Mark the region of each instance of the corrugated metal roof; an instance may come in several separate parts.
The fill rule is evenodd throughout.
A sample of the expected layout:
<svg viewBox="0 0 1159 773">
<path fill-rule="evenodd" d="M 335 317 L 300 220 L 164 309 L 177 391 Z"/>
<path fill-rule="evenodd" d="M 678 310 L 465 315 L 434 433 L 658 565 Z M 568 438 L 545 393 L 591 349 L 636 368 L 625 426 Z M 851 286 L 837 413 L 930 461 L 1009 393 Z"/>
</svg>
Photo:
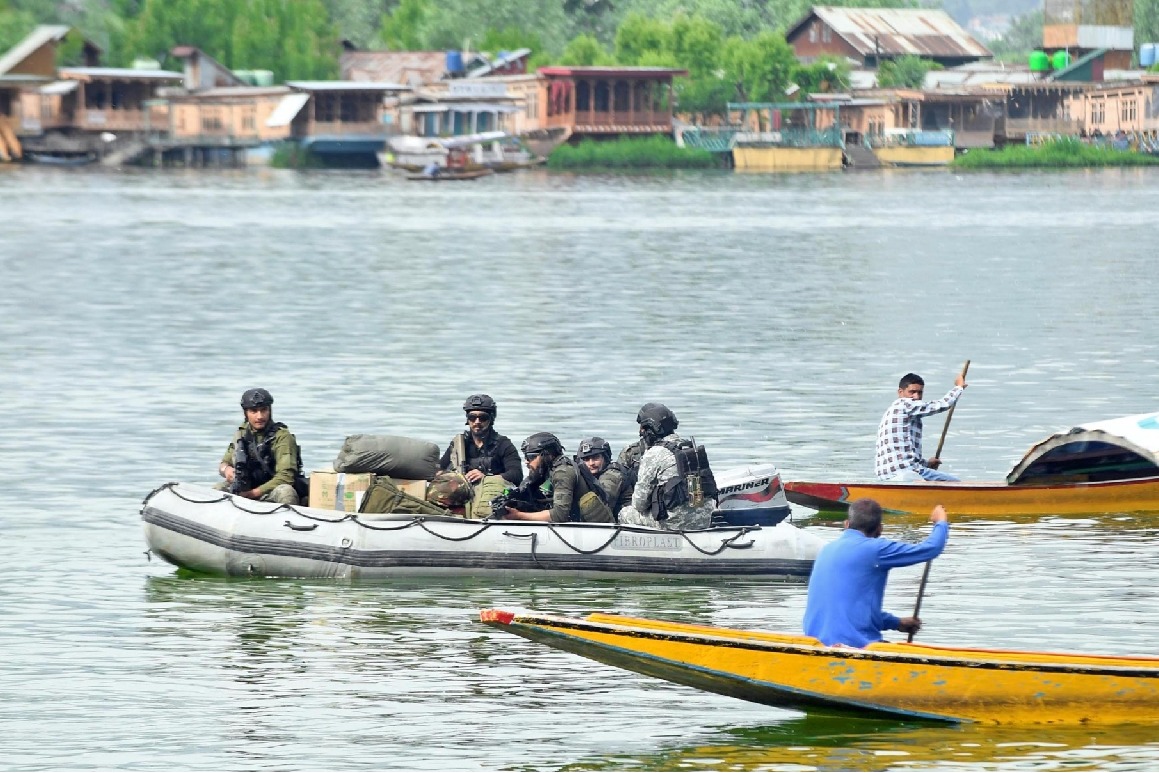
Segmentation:
<svg viewBox="0 0 1159 773">
<path fill-rule="evenodd" d="M 146 69 L 99 67 L 69 67 L 59 69 L 59 74 L 62 79 L 68 79 L 84 81 L 90 81 L 96 78 L 109 78 L 133 80 L 179 81 L 183 79 L 183 73 L 162 70 Z"/>
<path fill-rule="evenodd" d="M 288 126 L 308 101 L 311 95 L 302 93 L 293 93 L 283 97 L 281 101 L 266 121 L 266 126 L 273 128 Z"/>
<path fill-rule="evenodd" d="M 4 74 L 22 62 L 44 45 L 50 42 L 58 42 L 68 34 L 71 28 L 63 25 L 40 25 L 20 42 L 0 58 L 0 75 Z"/>
<path fill-rule="evenodd" d="M 340 62 L 342 77 L 352 81 L 385 82 L 402 83 L 415 86 L 440 80 L 446 72 L 446 51 L 353 51 L 343 53 Z"/>
<path fill-rule="evenodd" d="M 531 52 L 531 48 L 522 48 L 517 50 L 509 52 L 504 52 L 502 56 L 497 56 L 486 64 L 470 71 L 467 75 L 468 78 L 476 78 L 484 76 L 523 57 L 528 56 Z"/>
<path fill-rule="evenodd" d="M 828 6 L 814 6 L 809 14 L 790 29 L 787 37 L 791 37 L 815 15 L 864 56 L 879 54 L 886 57 L 913 55 L 929 58 L 989 58 L 993 55 L 986 47 L 972 37 L 943 10 L 917 9 L 844 8 Z"/>
<path fill-rule="evenodd" d="M 302 91 L 410 91 L 411 87 L 403 84 L 386 82 L 347 81 L 335 80 L 337 81 L 286 81 L 287 86 Z"/>
</svg>

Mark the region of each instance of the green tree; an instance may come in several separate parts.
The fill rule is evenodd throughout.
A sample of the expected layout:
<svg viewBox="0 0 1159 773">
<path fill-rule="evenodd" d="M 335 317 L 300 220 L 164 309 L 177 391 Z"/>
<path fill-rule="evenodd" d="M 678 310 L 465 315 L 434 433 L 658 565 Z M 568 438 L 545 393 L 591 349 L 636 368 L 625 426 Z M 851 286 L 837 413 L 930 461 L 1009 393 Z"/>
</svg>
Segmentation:
<svg viewBox="0 0 1159 773">
<path fill-rule="evenodd" d="M 798 99 L 805 99 L 808 94 L 847 91 L 850 87 L 850 65 L 847 59 L 834 57 L 822 56 L 809 65 L 799 64 L 793 70 L 792 80 L 799 88 Z"/>
<path fill-rule="evenodd" d="M 1025 61 L 1027 55 L 1032 51 L 1041 48 L 1043 44 L 1043 10 L 1036 10 L 1015 19 L 1002 37 L 989 43 L 987 47 L 999 58 L 1009 61 L 1019 60 Z"/>
<path fill-rule="evenodd" d="M 13 9 L 5 0 L 0 0 L 0 56 L 17 44 L 35 28 L 37 21 L 33 15 L 27 12 Z"/>
<path fill-rule="evenodd" d="M 657 19 L 649 18 L 639 14 L 629 14 L 618 27 L 615 37 L 615 57 L 618 63 L 628 65 L 652 64 L 644 60 L 655 60 L 672 52 L 672 35 L 671 26 Z"/>
<path fill-rule="evenodd" d="M 1135 0 L 1133 17 L 1135 34 L 1134 38 L 1136 46 L 1150 42 L 1159 42 L 1159 0 Z"/>
<path fill-rule="evenodd" d="M 669 38 L 672 54 L 681 67 L 687 68 L 692 78 L 701 78 L 707 76 L 719 78 L 720 64 L 720 53 L 724 38 L 723 30 L 719 24 L 699 16 L 690 16 L 680 13 L 673 21 Z"/>
<path fill-rule="evenodd" d="M 912 55 L 907 55 L 894 60 L 887 60 L 882 62 L 878 69 L 877 79 L 878 85 L 884 88 L 895 88 L 899 87 L 920 88 L 927 73 L 932 70 L 943 69 L 941 64 Z"/>
<path fill-rule="evenodd" d="M 797 61 L 792 49 L 780 32 L 762 32 L 749 41 L 733 37 L 724 42 L 723 65 L 726 75 L 736 86 L 737 95 L 740 101 L 755 102 L 777 102 L 786 100 L 785 92 L 790 83 Z"/>
<path fill-rule="evenodd" d="M 594 35 L 580 34 L 573 38 L 566 46 L 562 54 L 558 59 L 558 64 L 576 66 L 601 66 L 615 64 L 614 59 Z"/>
<path fill-rule="evenodd" d="M 128 23 L 116 55 L 122 64 L 128 64 L 135 56 L 146 55 L 162 59 L 172 47 L 183 44 L 196 46 L 233 68 L 259 68 L 273 70 L 279 79 L 322 79 L 336 77 L 338 47 L 337 34 L 320 0 L 145 0 L 141 15 Z"/>
<path fill-rule="evenodd" d="M 539 35 L 521 27 L 508 27 L 503 29 L 490 29 L 485 32 L 479 43 L 479 50 L 492 54 L 496 54 L 500 51 L 513 51 L 524 48 L 530 49 L 531 53 L 528 62 L 528 70 L 532 71 L 538 67 L 548 64 L 553 58 L 547 51 Z"/>
<path fill-rule="evenodd" d="M 432 5 L 429 0 L 402 0 L 391 13 L 383 15 L 379 36 L 382 42 L 391 50 L 423 50 L 426 46 L 426 27 L 431 15 Z"/>
</svg>

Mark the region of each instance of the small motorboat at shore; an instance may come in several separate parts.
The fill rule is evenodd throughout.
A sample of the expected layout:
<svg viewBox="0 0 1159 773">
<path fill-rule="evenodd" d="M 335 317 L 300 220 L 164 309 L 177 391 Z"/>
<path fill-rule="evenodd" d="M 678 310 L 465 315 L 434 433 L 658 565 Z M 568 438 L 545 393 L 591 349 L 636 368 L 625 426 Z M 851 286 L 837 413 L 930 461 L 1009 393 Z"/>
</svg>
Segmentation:
<svg viewBox="0 0 1159 773">
<path fill-rule="evenodd" d="M 427 174 L 419 173 L 406 175 L 407 180 L 435 182 L 463 180 L 472 180 L 487 176 L 494 174 L 494 170 L 487 168 L 482 168 L 478 169 L 464 169 L 460 170 L 442 169 L 436 174 Z"/>
<path fill-rule="evenodd" d="M 805 582 L 823 540 L 788 523 L 715 526 L 704 530 L 681 532 L 611 523 L 555 523 L 501 520 L 472 520 L 452 515 L 370 514 L 252 501 L 203 486 L 169 482 L 149 494 L 140 508 L 146 540 L 151 553 L 178 567 L 197 572 L 228 576 L 369 579 L 406 575 L 542 575 L 549 573 L 603 577 L 738 577 Z M 784 502 L 779 482 L 755 477 L 722 499 L 744 496 L 733 504 L 743 519 L 777 518 L 768 512 Z M 757 507 L 741 508 L 746 501 Z"/>
<path fill-rule="evenodd" d="M 827 646 L 809 636 L 722 628 L 594 613 L 582 619 L 485 609 L 479 614 L 482 623 L 548 646 L 631 671 L 739 699 L 811 713 L 878 716 L 951 722 L 978 722 L 1008 725 L 1093 725 L 1159 723 L 1159 657 L 1146 657 L 966 648 L 907 643 L 876 642 L 863 649 Z"/>
<path fill-rule="evenodd" d="M 784 484 L 789 502 L 823 512 L 845 512 L 851 502 L 864 497 L 875 499 L 887 512 L 926 515 L 939 503 L 952 513 L 966 515 L 1058 515 L 1159 512 L 1159 413 L 1147 413 L 1082 425 L 1050 436 L 1034 445 L 1002 481 L 978 482 L 824 482 L 790 481 Z"/>
</svg>

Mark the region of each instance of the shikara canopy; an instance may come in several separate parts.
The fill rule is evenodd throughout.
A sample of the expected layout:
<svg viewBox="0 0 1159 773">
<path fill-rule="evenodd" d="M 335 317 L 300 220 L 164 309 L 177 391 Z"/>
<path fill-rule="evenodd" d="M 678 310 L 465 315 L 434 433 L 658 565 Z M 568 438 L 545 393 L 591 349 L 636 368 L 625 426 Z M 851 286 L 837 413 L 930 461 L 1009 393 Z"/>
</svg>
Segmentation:
<svg viewBox="0 0 1159 773">
<path fill-rule="evenodd" d="M 1006 477 L 1009 484 L 1050 483 L 1121 480 L 1159 475 L 1159 413 L 1146 413 L 1078 426 L 1066 432 L 1057 433 L 1034 445 Z"/>
</svg>

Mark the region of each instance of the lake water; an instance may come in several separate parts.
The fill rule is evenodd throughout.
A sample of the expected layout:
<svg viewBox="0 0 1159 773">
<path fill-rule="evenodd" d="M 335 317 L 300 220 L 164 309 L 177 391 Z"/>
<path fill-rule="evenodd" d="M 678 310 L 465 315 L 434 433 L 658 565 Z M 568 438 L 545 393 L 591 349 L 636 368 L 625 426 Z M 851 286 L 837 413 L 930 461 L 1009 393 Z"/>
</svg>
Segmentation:
<svg viewBox="0 0 1159 773">
<path fill-rule="evenodd" d="M 405 434 L 445 444 L 461 427 L 463 398 L 486 391 L 500 403 L 498 429 L 516 440 L 549 429 L 573 449 L 581 435 L 602 434 L 617 451 L 635 435 L 634 414 L 644 401 L 665 401 L 720 468 L 774 461 L 789 479 L 870 476 L 876 424 L 906 370 L 925 375 L 928 396 L 944 394 L 966 358 L 973 364 L 943 452 L 946 468 L 971 479 L 1000 478 L 1035 440 L 1074 424 L 1157 409 L 1159 358 L 1155 229 L 1159 176 L 1154 170 L 1029 174 L 877 173 L 787 176 L 707 174 L 577 177 L 536 172 L 446 185 L 414 185 L 386 173 L 118 172 L 0 167 L 0 467 L 0 516 L 5 558 L 0 575 L 0 768 L 239 769 L 922 769 L 1127 770 L 1159 767 L 1159 729 L 932 728 L 912 723 L 815 719 L 675 686 L 563 654 L 477 624 L 477 610 L 493 606 L 572 614 L 599 610 L 736 626 L 797 630 L 805 587 L 751 582 L 426 580 L 371 583 L 190 579 L 146 555 L 137 508 L 150 489 L 167 480 L 212 481 L 247 387 L 262 385 L 275 395 L 274 415 L 297 433 L 308 469 L 327 466 L 349 433 Z M 947 553 L 935 563 L 923 608 L 926 642 L 1154 654 L 1159 622 L 1159 518 L 1104 516 L 955 522 Z M 918 567 L 893 572 L 886 607 L 905 613 L 921 577 Z M 889 525 L 886 536 L 917 540 L 925 531 L 915 523 Z M 837 533 L 797 512 L 798 523 L 828 539 Z"/>
</svg>

